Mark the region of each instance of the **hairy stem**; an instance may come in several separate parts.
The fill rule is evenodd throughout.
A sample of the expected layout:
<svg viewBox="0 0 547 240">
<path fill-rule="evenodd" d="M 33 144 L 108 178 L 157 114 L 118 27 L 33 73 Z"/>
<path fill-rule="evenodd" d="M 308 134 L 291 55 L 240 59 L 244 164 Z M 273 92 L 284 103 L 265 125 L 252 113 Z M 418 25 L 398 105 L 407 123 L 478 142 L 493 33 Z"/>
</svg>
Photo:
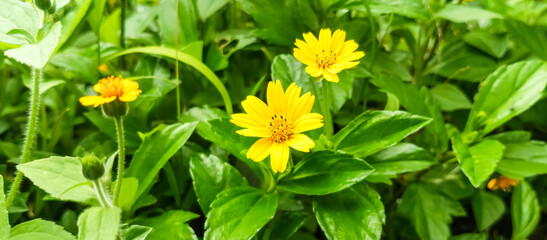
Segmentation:
<svg viewBox="0 0 547 240">
<path fill-rule="evenodd" d="M 109 200 L 108 196 L 104 190 L 102 183 L 98 180 L 100 179 L 97 179 L 93 181 L 93 185 L 100 202 L 103 207 L 112 207 L 112 203 Z"/>
<path fill-rule="evenodd" d="M 328 88 L 328 81 L 324 80 L 323 79 L 322 86 L 322 92 L 323 98 L 322 105 L 324 117 L 324 132 L 327 137 L 329 137 L 333 135 L 333 123 L 331 114 L 330 109 L 330 103 L 331 101 L 330 92 Z"/>
<path fill-rule="evenodd" d="M 118 162 L 118 170 L 116 183 L 115 187 L 113 200 L 113 204 L 117 206 L 118 204 L 118 200 L 121 188 L 125 164 L 125 152 L 124 139 L 123 126 L 123 122 L 121 117 L 117 117 L 115 118 L 118 140 L 119 151 Z"/>
<path fill-rule="evenodd" d="M 39 89 L 39 84 L 41 80 L 42 76 L 42 71 L 38 69 L 32 68 L 32 78 L 31 99 L 30 106 L 31 104 L 30 115 L 28 120 L 27 127 L 26 138 L 25 138 L 22 156 L 20 164 L 23 164 L 29 161 L 31 156 L 32 150 L 36 136 L 36 129 L 38 125 L 39 117 L 40 94 Z M 15 198 L 19 190 L 19 188 L 24 176 L 22 172 L 18 171 L 6 201 L 6 208 L 9 209 L 12 205 Z"/>
</svg>

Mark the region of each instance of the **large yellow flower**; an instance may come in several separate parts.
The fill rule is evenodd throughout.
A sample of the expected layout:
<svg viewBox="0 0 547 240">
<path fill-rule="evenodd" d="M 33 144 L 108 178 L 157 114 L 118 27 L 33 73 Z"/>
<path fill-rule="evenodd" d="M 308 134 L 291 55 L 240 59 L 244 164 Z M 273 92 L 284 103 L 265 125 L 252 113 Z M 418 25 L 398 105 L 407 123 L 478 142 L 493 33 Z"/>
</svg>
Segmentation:
<svg viewBox="0 0 547 240">
<path fill-rule="evenodd" d="M 303 34 L 304 40 L 296 39 L 294 53 L 295 58 L 307 66 L 305 70 L 309 74 L 314 77 L 322 77 L 331 82 L 339 82 L 338 74 L 341 70 L 352 68 L 359 64 L 358 59 L 362 58 L 365 54 L 364 52 L 360 51 L 355 52 L 359 45 L 353 40 L 345 41 L 346 35 L 345 31 L 337 30 L 331 35 L 331 29 L 320 29 L 319 40 L 310 32 Z"/>
<path fill-rule="evenodd" d="M 130 80 L 124 79 L 120 76 L 117 77 L 112 76 L 100 80 L 98 84 L 94 85 L 94 90 L 100 94 L 100 96 L 85 96 L 80 98 L 79 100 L 82 105 L 87 106 L 93 105 L 95 107 L 107 103 L 109 103 L 117 99 L 123 102 L 130 102 L 135 100 L 142 92 L 142 90 L 139 90 L 139 86 L 137 82 Z"/>
<path fill-rule="evenodd" d="M 261 161 L 270 155 L 270 160 L 271 166 L 274 172 L 285 172 L 287 165 L 291 147 L 299 151 L 308 152 L 315 146 L 314 142 L 307 136 L 301 133 L 311 130 L 319 128 L 323 126 L 322 119 L 322 115 L 315 113 L 310 113 L 314 102 L 314 96 L 309 92 L 301 96 L 301 89 L 293 82 L 284 93 L 280 80 L 275 82 L 269 82 L 267 92 L 267 105 L 261 100 L 253 96 L 249 96 L 241 103 L 246 113 L 247 114 L 233 114 L 231 122 L 246 129 L 238 130 L 237 133 L 244 136 L 255 137 L 261 138 L 252 145 L 247 153 L 247 157 L 257 162 Z"/>
</svg>

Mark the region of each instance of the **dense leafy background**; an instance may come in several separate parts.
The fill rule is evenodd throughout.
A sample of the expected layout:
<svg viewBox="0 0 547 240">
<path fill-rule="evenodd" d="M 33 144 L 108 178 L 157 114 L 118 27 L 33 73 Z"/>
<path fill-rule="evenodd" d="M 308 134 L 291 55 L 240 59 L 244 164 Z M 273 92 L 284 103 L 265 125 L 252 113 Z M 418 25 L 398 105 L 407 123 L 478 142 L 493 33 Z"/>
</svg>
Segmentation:
<svg viewBox="0 0 547 240">
<path fill-rule="evenodd" d="M 2 0 L 0 4 L 0 169 L 0 206 L 5 206 L 4 199 L 17 170 L 26 174 L 21 193 L 7 213 L 0 207 L 0 239 L 115 239 L 118 233 L 128 239 L 500 239 L 544 239 L 547 232 L 547 132 L 547 2 L 526 0 L 296 0 L 126 0 L 125 37 L 120 37 L 123 0 L 56 0 L 42 27 L 43 12 L 26 1 Z M 244 156 L 254 139 L 238 135 L 228 119 L 230 111 L 243 112 L 239 103 L 249 94 L 265 99 L 267 81 L 280 80 L 286 88 L 292 81 L 318 98 L 313 112 L 333 111 L 335 135 L 331 139 L 318 130 L 309 133 L 317 145 L 313 153 L 292 152 L 293 166 L 274 184 L 264 167 L 269 162 L 255 163 Z M 80 171 L 78 158 L 89 152 L 106 160 L 107 169 L 111 170 L 117 148 L 114 122 L 101 116 L 100 110 L 79 105 L 78 97 L 93 94 L 92 86 L 98 79 L 113 74 L 135 79 L 143 91 L 124 120 L 128 161 L 119 209 L 97 207 L 97 198 Z M 367 54 L 356 68 L 340 73 L 340 82 L 319 88 L 292 54 L 295 39 L 310 31 L 317 35 L 321 28 L 343 29 Z M 43 68 L 39 131 L 31 162 L 18 165 L 26 125 L 32 68 Z M 490 179 L 501 175 L 521 180 L 511 192 L 493 191 L 485 187 Z M 335 96 L 327 107 L 319 105 L 325 88 Z M 175 59 L 179 59 L 178 69 L 179 83 L 176 78 Z M 178 100 L 183 113 L 176 113 Z M 107 183 L 114 175 L 102 178 Z"/>
</svg>

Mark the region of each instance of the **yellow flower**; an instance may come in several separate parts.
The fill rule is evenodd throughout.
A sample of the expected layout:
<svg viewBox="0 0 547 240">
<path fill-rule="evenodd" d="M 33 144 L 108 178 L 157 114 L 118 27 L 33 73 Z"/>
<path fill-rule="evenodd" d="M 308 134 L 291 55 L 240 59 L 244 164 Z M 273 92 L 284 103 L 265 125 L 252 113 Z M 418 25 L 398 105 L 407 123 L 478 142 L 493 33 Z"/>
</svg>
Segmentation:
<svg viewBox="0 0 547 240">
<path fill-rule="evenodd" d="M 506 192 L 510 191 L 512 186 L 516 186 L 521 181 L 504 176 L 499 176 L 499 177 L 491 179 L 488 183 L 487 187 L 492 190 L 496 190 L 501 188 L 502 190 Z"/>
<path fill-rule="evenodd" d="M 339 79 L 337 74 L 343 70 L 355 67 L 359 64 L 358 59 L 362 58 L 365 54 L 364 52 L 360 51 L 355 52 L 359 45 L 353 40 L 345 41 L 346 35 L 345 31 L 337 30 L 331 35 L 331 29 L 320 29 L 319 40 L 311 33 L 312 32 L 303 34 L 304 40 L 296 39 L 294 53 L 295 58 L 307 66 L 305 70 L 309 74 L 314 77 L 322 77 L 331 82 L 338 82 Z"/>
<path fill-rule="evenodd" d="M 107 103 L 109 103 L 117 99 L 123 102 L 130 102 L 135 100 L 142 92 L 139 88 L 138 83 L 130 80 L 124 79 L 123 80 L 121 76 L 117 77 L 112 76 L 100 80 L 98 84 L 94 85 L 94 90 L 100 94 L 100 96 L 85 96 L 80 98 L 79 100 L 82 105 L 87 106 L 93 105 L 95 107 Z"/>
<path fill-rule="evenodd" d="M 244 136 L 261 138 L 252 145 L 247 153 L 247 158 L 251 159 L 257 162 L 261 161 L 270 155 L 270 160 L 271 166 L 274 172 L 284 172 L 286 169 L 290 152 L 290 147 L 303 152 L 309 152 L 315 145 L 312 139 L 301 133 L 311 130 L 319 128 L 323 126 L 322 119 L 322 115 L 315 113 L 310 113 L 314 102 L 315 97 L 309 92 L 301 96 L 301 89 L 293 82 L 284 93 L 280 80 L 275 82 L 269 82 L 267 90 L 267 105 L 261 100 L 253 96 L 249 96 L 241 103 L 246 113 L 247 114 L 233 114 L 231 122 L 246 129 L 238 130 L 237 133 Z"/>
<path fill-rule="evenodd" d="M 103 64 L 99 66 L 98 69 L 100 72 L 107 72 L 108 70 L 108 66 L 105 64 Z"/>
</svg>

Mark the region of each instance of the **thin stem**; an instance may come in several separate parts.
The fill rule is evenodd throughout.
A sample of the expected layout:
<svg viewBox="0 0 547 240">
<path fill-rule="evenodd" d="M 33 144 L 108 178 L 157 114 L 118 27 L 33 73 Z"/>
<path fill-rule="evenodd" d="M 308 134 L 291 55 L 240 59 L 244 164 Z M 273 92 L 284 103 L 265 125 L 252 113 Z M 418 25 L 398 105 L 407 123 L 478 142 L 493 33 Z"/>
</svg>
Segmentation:
<svg viewBox="0 0 547 240">
<path fill-rule="evenodd" d="M 179 20 L 179 10 L 178 12 L 179 6 L 179 0 L 175 0 L 176 2 L 175 6 L 176 10 L 176 15 L 175 13 L 176 18 L 175 29 L 175 50 L 176 48 L 175 55 L 175 66 L 176 84 L 177 112 L 177 119 L 180 119 L 181 109 L 181 100 L 179 76 L 178 57 L 179 48 L 178 44 L 178 40 Z"/>
<path fill-rule="evenodd" d="M 322 106 L 323 110 L 324 126 L 324 132 L 327 137 L 328 137 L 332 136 L 334 131 L 333 128 L 333 123 L 331 114 L 330 109 L 330 103 L 331 101 L 330 92 L 328 88 L 328 81 L 324 80 L 323 81 L 321 85 L 322 85 L 322 93 L 323 97 Z"/>
<path fill-rule="evenodd" d="M 97 179 L 93 181 L 93 185 L 100 202 L 103 207 L 112 207 L 112 203 L 109 200 L 108 196 L 104 190 L 102 183 L 98 180 L 100 179 Z"/>
<path fill-rule="evenodd" d="M 371 71 L 372 70 L 375 64 L 378 52 L 378 48 L 376 38 L 377 31 L 376 26 L 374 23 L 374 19 L 370 8 L 370 4 L 369 0 L 363 0 L 364 5 L 367 12 L 367 16 L 369 21 L 369 25 L 371 30 L 372 36 L 372 59 L 370 67 Z"/>
<path fill-rule="evenodd" d="M 124 139 L 123 126 L 123 122 L 121 117 L 117 117 L 115 118 L 118 140 L 119 151 L 118 164 L 118 170 L 116 183 L 115 187 L 113 200 L 113 204 L 117 206 L 120 192 L 121 189 L 124 170 L 125 165 L 125 152 Z"/>
<path fill-rule="evenodd" d="M 33 86 L 31 90 L 31 107 L 29 119 L 28 119 L 26 136 L 24 144 L 22 156 L 20 164 L 24 164 L 30 160 L 32 149 L 36 136 L 36 129 L 38 125 L 39 117 L 40 94 L 39 89 L 39 84 L 41 80 L 42 76 L 42 71 L 38 69 L 33 68 L 32 71 L 33 75 L 32 78 Z M 6 208 L 9 209 L 12 205 L 15 198 L 19 190 L 20 184 L 23 179 L 24 175 L 22 172 L 18 171 L 17 173 L 6 202 Z"/>
<path fill-rule="evenodd" d="M 121 0 L 121 20 L 120 39 L 120 45 L 122 49 L 125 49 L 125 23 L 126 11 L 127 5 L 126 0 Z M 122 69 L 125 69 L 125 59 L 123 56 L 121 59 L 121 65 Z"/>
</svg>

